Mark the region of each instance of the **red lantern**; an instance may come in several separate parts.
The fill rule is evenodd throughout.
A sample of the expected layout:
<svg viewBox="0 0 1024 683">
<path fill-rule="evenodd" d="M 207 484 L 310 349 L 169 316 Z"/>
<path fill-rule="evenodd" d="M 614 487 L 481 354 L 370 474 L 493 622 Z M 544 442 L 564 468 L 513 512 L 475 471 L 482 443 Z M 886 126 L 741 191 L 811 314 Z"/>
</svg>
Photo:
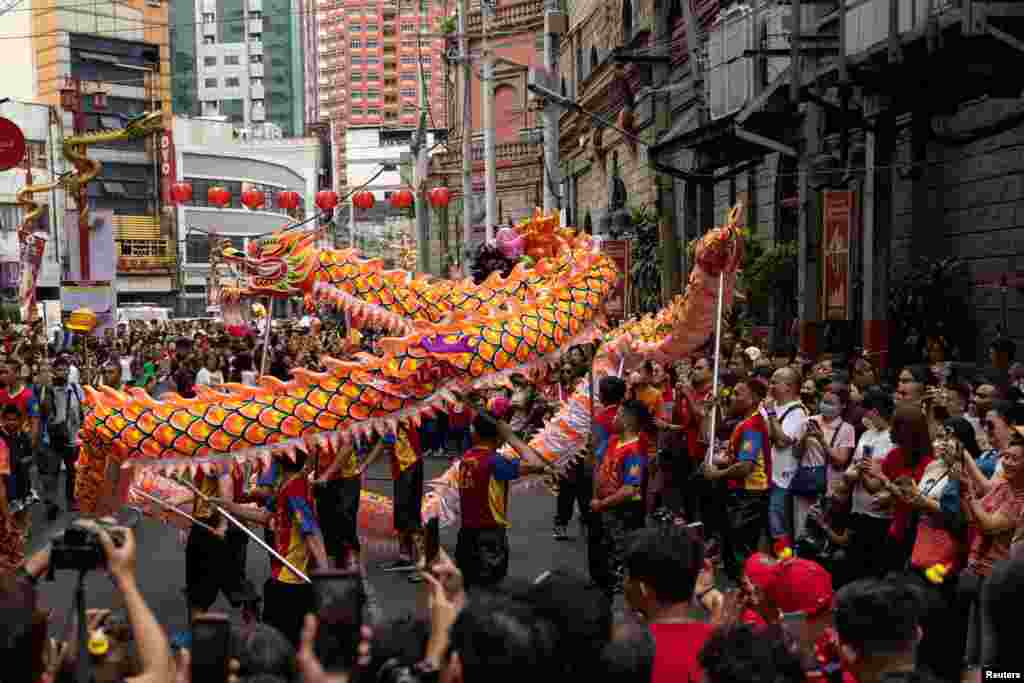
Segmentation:
<svg viewBox="0 0 1024 683">
<path fill-rule="evenodd" d="M 390 199 L 391 207 L 398 209 L 405 209 L 411 207 L 414 202 L 414 196 L 411 191 L 405 189 L 392 193 Z"/>
<path fill-rule="evenodd" d="M 207 196 L 209 203 L 222 208 L 228 205 L 231 201 L 231 196 L 229 192 L 226 188 L 219 186 L 215 186 L 208 189 L 208 196 Z"/>
<path fill-rule="evenodd" d="M 248 189 L 242 193 L 241 198 L 242 203 L 251 210 L 255 210 L 264 206 L 265 202 L 265 194 L 255 189 Z"/>
<path fill-rule="evenodd" d="M 284 191 L 277 194 L 277 202 L 279 207 L 288 210 L 293 210 L 299 207 L 301 199 L 298 193 L 293 191 Z"/>
<path fill-rule="evenodd" d="M 436 187 L 431 190 L 429 194 L 429 199 L 432 205 L 436 208 L 443 208 L 448 206 L 451 196 L 450 190 L 446 187 Z"/>
<path fill-rule="evenodd" d="M 372 208 L 375 203 L 375 199 L 373 193 L 368 191 L 361 191 L 354 194 L 352 198 L 352 201 L 355 207 L 360 209 L 367 210 Z"/>
<path fill-rule="evenodd" d="M 190 183 L 176 183 L 171 186 L 170 195 L 173 202 L 180 204 L 191 201 L 193 196 L 193 190 Z"/>
<path fill-rule="evenodd" d="M 316 206 L 323 211 L 331 211 L 337 207 L 339 199 L 336 192 L 324 190 L 317 193 L 315 197 Z"/>
</svg>

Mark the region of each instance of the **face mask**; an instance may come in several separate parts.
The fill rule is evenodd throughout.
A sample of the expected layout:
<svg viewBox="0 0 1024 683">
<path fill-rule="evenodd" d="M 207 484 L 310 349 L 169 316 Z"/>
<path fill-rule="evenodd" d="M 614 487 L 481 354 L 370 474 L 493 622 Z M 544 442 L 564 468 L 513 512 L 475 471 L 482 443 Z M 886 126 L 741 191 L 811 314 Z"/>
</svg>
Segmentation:
<svg viewBox="0 0 1024 683">
<path fill-rule="evenodd" d="M 822 401 L 819 405 L 819 413 L 826 418 L 833 418 L 837 416 L 839 412 L 837 404 Z"/>
</svg>

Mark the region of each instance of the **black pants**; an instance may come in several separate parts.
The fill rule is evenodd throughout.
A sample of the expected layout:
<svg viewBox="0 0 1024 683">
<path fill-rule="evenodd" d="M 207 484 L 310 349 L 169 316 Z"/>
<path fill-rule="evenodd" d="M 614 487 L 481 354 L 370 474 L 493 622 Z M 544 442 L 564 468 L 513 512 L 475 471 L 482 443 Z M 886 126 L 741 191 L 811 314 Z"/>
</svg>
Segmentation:
<svg viewBox="0 0 1024 683">
<path fill-rule="evenodd" d="M 327 555 L 342 563 L 350 551 L 358 552 L 360 548 L 358 533 L 358 518 L 361 489 L 361 478 L 331 480 L 316 491 L 317 515 L 320 521 Z"/>
<path fill-rule="evenodd" d="M 70 507 L 75 499 L 75 489 L 77 450 L 71 443 L 52 443 L 48 448 L 42 448 L 37 455 L 37 462 L 39 473 L 43 486 L 43 496 L 46 503 L 51 504 L 57 504 L 60 470 L 62 462 L 66 469 L 65 492 L 65 502 Z"/>
<path fill-rule="evenodd" d="M 588 561 L 592 581 L 610 595 L 621 591 L 624 575 L 623 564 L 630 534 L 644 526 L 645 512 L 644 502 L 630 503 L 591 516 L 593 521 L 588 529 Z"/>
<path fill-rule="evenodd" d="M 398 478 L 394 480 L 394 529 L 400 533 L 405 532 L 416 531 L 422 528 L 422 504 L 424 493 L 424 464 L 422 458 L 399 474 Z"/>
<path fill-rule="evenodd" d="M 297 648 L 300 642 L 301 632 L 306 614 L 314 612 L 314 593 L 311 585 L 306 583 L 295 584 L 285 583 L 269 577 L 264 586 L 264 599 L 263 622 L 277 629 Z"/>
<path fill-rule="evenodd" d="M 688 456 L 685 446 L 679 446 L 674 448 L 662 450 L 660 456 L 660 462 L 664 472 L 664 488 L 661 494 L 661 505 L 669 509 L 672 513 L 683 516 L 690 522 L 697 521 L 695 501 L 689 496 L 690 480 L 694 470 L 692 461 Z"/>
<path fill-rule="evenodd" d="M 590 515 L 590 504 L 592 496 L 592 476 L 589 468 L 581 461 L 576 461 L 569 469 L 565 476 L 560 477 L 558 483 L 559 487 L 556 502 L 556 511 L 555 526 L 567 526 L 572 519 L 574 504 L 578 507 L 580 518 L 584 524 L 588 523 Z"/>
<path fill-rule="evenodd" d="M 463 575 L 465 587 L 491 587 L 497 585 L 507 576 L 509 565 L 509 549 L 507 528 L 492 528 L 480 529 L 460 528 L 457 538 L 456 553 L 456 563 Z"/>
<path fill-rule="evenodd" d="M 742 576 L 744 563 L 749 556 L 757 551 L 762 536 L 767 529 L 768 511 L 768 491 L 733 490 L 729 492 L 726 504 L 726 514 L 728 526 L 723 535 L 723 561 L 727 574 L 736 581 Z"/>
<path fill-rule="evenodd" d="M 891 541 L 888 532 L 893 520 L 886 518 L 880 518 L 858 513 L 851 515 L 849 527 L 850 533 L 850 542 L 846 549 L 847 561 L 846 565 L 840 573 L 841 582 L 844 584 L 860 578 L 882 578 L 893 569 Z"/>
</svg>

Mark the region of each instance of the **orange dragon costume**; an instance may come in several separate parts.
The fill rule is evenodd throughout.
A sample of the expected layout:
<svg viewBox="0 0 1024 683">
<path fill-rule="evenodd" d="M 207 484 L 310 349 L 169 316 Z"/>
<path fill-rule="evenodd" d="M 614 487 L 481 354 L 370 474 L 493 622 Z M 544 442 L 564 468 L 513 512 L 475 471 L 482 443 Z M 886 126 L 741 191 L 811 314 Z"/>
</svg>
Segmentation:
<svg viewBox="0 0 1024 683">
<path fill-rule="evenodd" d="M 332 449 L 355 437 L 394 432 L 401 421 L 415 424 L 457 403 L 460 392 L 492 385 L 513 373 L 529 372 L 554 361 L 570 346 L 604 338 L 594 362 L 595 379 L 636 367 L 648 358 L 671 362 L 701 347 L 713 332 L 719 273 L 724 274 L 726 311 L 730 305 L 742 248 L 737 206 L 726 225 L 707 234 L 699 244 L 686 292 L 655 316 L 629 322 L 602 337 L 602 306 L 620 274 L 589 236 L 557 231 L 566 248 L 528 268 L 519 264 L 506 279 L 496 274 L 483 283 L 443 281 L 384 269 L 380 261 L 361 260 L 353 250 L 317 249 L 313 233 L 287 230 L 251 246 L 247 255 L 227 248 L 224 259 L 243 266 L 250 275 L 248 290 L 225 292 L 225 300 L 237 302 L 247 296 L 300 296 L 329 301 L 346 311 L 354 325 L 371 324 L 400 336 L 379 341 L 379 356 L 362 353 L 349 362 L 325 357 L 326 373 L 295 368 L 289 383 L 265 376 L 258 387 L 230 384 L 215 388 L 197 387 L 197 398 L 186 399 L 172 393 L 157 400 L 140 389 L 85 388 L 88 411 L 82 425 L 77 497 L 84 512 L 94 512 L 117 492 L 110 490 L 111 468 L 131 467 L 132 486 L 174 498 L 188 494 L 159 477 L 225 461 L 268 462 L 273 452 L 309 443 Z M 584 381 L 530 444 L 549 462 L 565 463 L 587 444 L 590 418 L 589 384 Z M 370 544 L 392 543 L 391 500 L 364 490 L 359 525 Z M 458 518 L 457 467 L 429 483 L 423 514 L 449 524 Z M 121 496 L 156 513 L 123 486 Z M 527 230 L 536 230 L 537 221 L 556 222 L 537 213 Z"/>
</svg>

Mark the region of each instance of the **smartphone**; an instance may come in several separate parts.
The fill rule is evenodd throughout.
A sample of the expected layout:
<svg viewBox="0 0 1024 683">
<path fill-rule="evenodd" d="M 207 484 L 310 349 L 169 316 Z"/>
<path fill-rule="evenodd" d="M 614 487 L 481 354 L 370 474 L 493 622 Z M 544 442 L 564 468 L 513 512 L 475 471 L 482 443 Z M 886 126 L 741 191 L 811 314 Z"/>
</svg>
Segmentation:
<svg viewBox="0 0 1024 683">
<path fill-rule="evenodd" d="M 192 625 L 191 681 L 222 681 L 227 679 L 230 653 L 230 622 L 227 615 L 210 613 L 196 619 Z"/>
<path fill-rule="evenodd" d="M 315 571 L 310 577 L 314 589 L 315 611 L 320 621 L 315 649 L 326 671 L 333 673 L 351 673 L 357 661 L 366 601 L 363 579 L 357 571 Z"/>
<path fill-rule="evenodd" d="M 440 538 L 439 517 L 435 516 L 428 521 L 425 527 L 424 540 L 424 567 L 428 572 L 438 558 L 440 551 Z"/>
</svg>

